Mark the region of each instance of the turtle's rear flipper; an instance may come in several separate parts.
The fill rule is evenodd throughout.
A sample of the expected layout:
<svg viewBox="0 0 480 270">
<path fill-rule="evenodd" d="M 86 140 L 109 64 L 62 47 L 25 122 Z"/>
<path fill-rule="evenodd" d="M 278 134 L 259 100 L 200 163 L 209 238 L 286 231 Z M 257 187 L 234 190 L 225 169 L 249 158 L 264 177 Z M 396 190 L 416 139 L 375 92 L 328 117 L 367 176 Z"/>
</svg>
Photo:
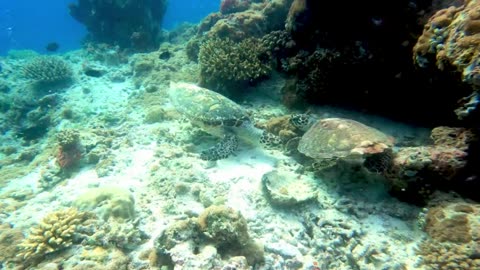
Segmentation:
<svg viewBox="0 0 480 270">
<path fill-rule="evenodd" d="M 236 151 L 238 147 L 238 142 L 236 136 L 232 135 L 225 135 L 224 139 L 211 148 L 208 149 L 202 152 L 200 156 L 201 159 L 204 160 L 214 161 L 226 158 Z"/>
</svg>

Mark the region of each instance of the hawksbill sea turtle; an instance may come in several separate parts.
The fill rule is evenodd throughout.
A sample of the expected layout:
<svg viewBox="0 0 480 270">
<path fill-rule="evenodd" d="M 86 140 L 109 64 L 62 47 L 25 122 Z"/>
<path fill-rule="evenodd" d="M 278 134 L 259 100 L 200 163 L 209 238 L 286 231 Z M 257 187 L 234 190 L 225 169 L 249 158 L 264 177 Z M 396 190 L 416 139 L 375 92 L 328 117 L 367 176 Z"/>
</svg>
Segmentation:
<svg viewBox="0 0 480 270">
<path fill-rule="evenodd" d="M 243 107 L 219 93 L 197 86 L 198 85 L 182 82 L 171 82 L 168 92 L 171 102 L 178 112 L 185 116 L 196 125 L 206 132 L 214 136 L 224 138 L 219 143 L 201 153 L 200 158 L 204 160 L 211 160 L 213 161 L 226 158 L 236 151 L 238 147 L 238 138 L 252 145 L 274 145 L 279 143 L 277 137 L 260 129 L 255 127 L 247 112 Z"/>
<path fill-rule="evenodd" d="M 335 165 L 338 160 L 364 160 L 364 164 L 369 171 L 378 171 L 384 165 L 379 163 L 388 161 L 394 142 L 393 138 L 374 128 L 350 119 L 336 118 L 326 118 L 319 120 L 311 126 L 301 138 L 297 148 L 299 152 L 315 160 L 317 169 L 321 170 Z"/>
</svg>

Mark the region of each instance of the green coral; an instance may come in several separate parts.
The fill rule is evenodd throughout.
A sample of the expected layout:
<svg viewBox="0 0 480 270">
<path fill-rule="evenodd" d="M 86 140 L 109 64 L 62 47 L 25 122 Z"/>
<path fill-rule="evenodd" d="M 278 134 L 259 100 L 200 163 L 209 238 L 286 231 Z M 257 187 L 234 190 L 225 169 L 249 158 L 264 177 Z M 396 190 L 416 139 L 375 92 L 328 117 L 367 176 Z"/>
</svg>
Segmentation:
<svg viewBox="0 0 480 270">
<path fill-rule="evenodd" d="M 268 75 L 270 71 L 269 59 L 265 49 L 260 41 L 254 38 L 248 38 L 237 43 L 229 39 L 211 38 L 206 40 L 201 44 L 198 57 L 200 65 L 202 78 L 206 83 L 216 82 L 220 83 L 225 82 L 232 82 L 253 81 Z"/>
<path fill-rule="evenodd" d="M 23 73 L 26 78 L 39 83 L 54 83 L 61 82 L 72 78 L 73 73 L 71 67 L 63 60 L 57 57 L 51 56 L 43 56 L 35 58 L 26 64 L 23 68 Z"/>
</svg>

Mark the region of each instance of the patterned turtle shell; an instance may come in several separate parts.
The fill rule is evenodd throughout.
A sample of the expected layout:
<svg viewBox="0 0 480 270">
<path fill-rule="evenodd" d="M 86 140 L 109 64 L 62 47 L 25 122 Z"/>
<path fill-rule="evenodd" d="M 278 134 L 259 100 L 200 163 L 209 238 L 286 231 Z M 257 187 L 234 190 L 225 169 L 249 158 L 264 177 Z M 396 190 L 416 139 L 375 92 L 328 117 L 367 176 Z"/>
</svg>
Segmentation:
<svg viewBox="0 0 480 270">
<path fill-rule="evenodd" d="M 353 155 L 375 154 L 380 153 L 393 146 L 393 138 L 376 129 L 363 124 L 354 120 L 337 118 L 326 118 L 318 121 L 304 134 L 299 143 L 298 150 L 305 155 L 318 160 L 334 158 L 344 158 Z"/>
<path fill-rule="evenodd" d="M 240 127 L 247 121 L 251 121 L 245 110 L 239 105 L 222 95 L 213 91 L 189 83 L 177 82 L 172 82 L 170 85 L 169 93 L 172 103 L 178 111 L 193 121 L 211 127 Z"/>
</svg>

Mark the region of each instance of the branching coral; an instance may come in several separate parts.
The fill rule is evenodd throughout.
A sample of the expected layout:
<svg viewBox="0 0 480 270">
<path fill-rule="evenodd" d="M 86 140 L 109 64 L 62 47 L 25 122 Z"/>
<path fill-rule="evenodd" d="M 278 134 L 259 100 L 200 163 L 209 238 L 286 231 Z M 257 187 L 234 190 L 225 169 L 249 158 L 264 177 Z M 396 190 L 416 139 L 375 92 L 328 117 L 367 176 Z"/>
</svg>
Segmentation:
<svg viewBox="0 0 480 270">
<path fill-rule="evenodd" d="M 70 66 L 66 62 L 61 59 L 57 57 L 49 56 L 45 56 L 43 57 L 39 57 L 34 59 L 28 63 L 23 67 L 23 72 L 25 77 L 35 82 L 44 83 L 55 83 L 70 79 L 73 74 Z"/>
<path fill-rule="evenodd" d="M 207 83 L 217 83 L 251 81 L 256 80 L 269 74 L 270 68 L 267 61 L 264 61 L 265 53 L 265 49 L 257 39 L 251 38 L 246 39 L 238 43 L 236 43 L 229 39 L 212 38 L 207 40 L 200 46 L 199 57 L 199 61 L 201 68 L 201 72 L 202 80 Z"/>
<path fill-rule="evenodd" d="M 42 221 L 30 230 L 30 234 L 19 246 L 20 251 L 17 256 L 27 261 L 39 259 L 45 255 L 68 247 L 74 243 L 79 226 L 86 223 L 86 222 L 94 217 L 90 212 L 81 212 L 73 208 L 68 208 L 70 209 L 61 210 L 51 213 L 44 217 Z"/>
</svg>

